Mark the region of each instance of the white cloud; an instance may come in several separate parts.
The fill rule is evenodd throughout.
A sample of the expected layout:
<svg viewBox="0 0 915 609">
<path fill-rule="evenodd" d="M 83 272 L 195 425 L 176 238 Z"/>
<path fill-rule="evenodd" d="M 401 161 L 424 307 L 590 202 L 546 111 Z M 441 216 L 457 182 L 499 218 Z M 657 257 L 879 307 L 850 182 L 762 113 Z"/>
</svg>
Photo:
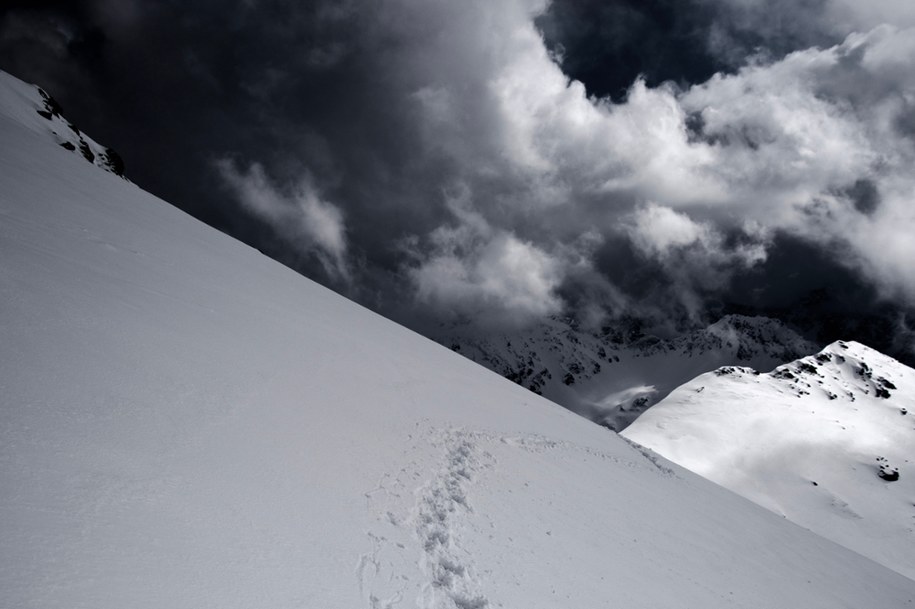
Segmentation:
<svg viewBox="0 0 915 609">
<path fill-rule="evenodd" d="M 215 164 L 220 176 L 232 190 L 245 209 L 270 225 L 280 236 L 293 244 L 301 251 L 308 252 L 316 256 L 329 276 L 337 280 L 350 280 L 350 273 L 347 261 L 347 245 L 343 215 L 338 207 L 321 199 L 310 179 L 304 176 L 289 193 L 282 192 L 270 181 L 261 165 L 257 163 L 252 164 L 247 171 L 239 170 L 231 160 L 221 159 Z"/>
<path fill-rule="evenodd" d="M 415 263 L 406 271 L 413 282 L 420 300 L 456 315 L 476 317 L 478 322 L 523 323 L 529 319 L 556 313 L 561 310 L 563 304 L 556 292 L 563 275 L 561 262 L 544 251 L 508 231 L 493 229 L 479 213 L 471 209 L 467 191 L 448 201 L 458 223 L 439 227 L 430 234 L 424 250 L 415 240 L 411 247 Z"/>
<path fill-rule="evenodd" d="M 748 225 L 740 234 L 741 238 L 731 243 L 711 224 L 695 221 L 685 214 L 650 202 L 636 209 L 626 224 L 626 230 L 634 246 L 646 257 L 659 263 L 676 288 L 677 295 L 689 314 L 696 317 L 700 317 L 702 302 L 699 290 L 716 290 L 725 287 L 733 273 L 738 270 L 749 268 L 766 260 L 766 232 L 754 225 Z"/>
<path fill-rule="evenodd" d="M 636 211 L 630 231 L 634 244 L 644 253 L 652 257 L 663 260 L 670 257 L 672 251 L 690 246 L 697 245 L 704 249 L 709 249 L 717 240 L 716 235 L 709 226 L 694 222 L 686 215 L 655 204 L 649 204 Z"/>
<path fill-rule="evenodd" d="M 915 117 L 915 30 L 899 30 L 884 25 L 866 34 L 853 34 L 842 44 L 825 50 L 811 49 L 791 54 L 775 64 L 748 67 L 733 76 L 716 77 L 681 96 L 682 107 L 704 117 L 703 136 L 711 141 L 717 158 L 708 170 L 716 175 L 726 196 L 719 201 L 727 213 L 753 219 L 769 228 L 784 230 L 843 252 L 840 260 L 889 294 L 915 303 L 915 275 L 908 267 L 915 253 L 911 236 L 915 230 L 915 212 L 911 211 L 915 177 L 911 170 L 915 159 L 914 132 L 906 132 L 904 122 Z M 874 192 L 873 204 L 864 209 L 848 195 L 853 184 L 864 179 Z"/>
</svg>

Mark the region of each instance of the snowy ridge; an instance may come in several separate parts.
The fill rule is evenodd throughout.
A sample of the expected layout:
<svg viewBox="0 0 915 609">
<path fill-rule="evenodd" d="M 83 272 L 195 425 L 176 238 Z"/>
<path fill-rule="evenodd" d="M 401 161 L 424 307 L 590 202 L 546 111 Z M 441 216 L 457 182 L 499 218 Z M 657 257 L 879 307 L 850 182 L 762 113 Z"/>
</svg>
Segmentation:
<svg viewBox="0 0 915 609">
<path fill-rule="evenodd" d="M 730 315 L 705 328 L 669 340 L 643 334 L 636 324 L 621 322 L 596 332 L 586 332 L 567 319 L 553 318 L 521 333 L 469 337 L 456 334 L 438 341 L 487 368 L 594 421 L 616 430 L 623 429 L 645 410 L 679 385 L 700 374 L 724 365 L 743 365 L 768 369 L 811 352 L 815 347 L 779 321 L 767 318 Z"/>
<path fill-rule="evenodd" d="M 910 606 L 915 600 L 915 582 L 811 533 L 683 469 L 646 456 L 619 437 L 338 296 L 60 147 L 15 118 L 21 107 L 0 107 L 0 386 L 0 571 L 4 606 L 20 608 L 171 609 L 276 607 L 461 609 L 508 607 L 746 608 L 799 607 L 818 609 Z"/>
<path fill-rule="evenodd" d="M 725 367 L 698 377 L 674 391 L 623 432 L 625 436 L 692 470 L 808 528 L 910 576 L 915 577 L 915 429 L 915 372 L 897 361 L 859 343 L 838 341 L 818 353 L 779 367 L 766 375 L 744 367 Z"/>
<path fill-rule="evenodd" d="M 25 83 L 0 70 L 0 104 L 7 112 L 7 116 L 16 121 L 24 127 L 46 137 L 68 151 L 80 156 L 93 165 L 122 177 L 124 176 L 124 163 L 118 154 L 112 149 L 100 144 L 82 132 L 62 115 L 62 108 L 50 95 L 38 86 Z"/>
</svg>

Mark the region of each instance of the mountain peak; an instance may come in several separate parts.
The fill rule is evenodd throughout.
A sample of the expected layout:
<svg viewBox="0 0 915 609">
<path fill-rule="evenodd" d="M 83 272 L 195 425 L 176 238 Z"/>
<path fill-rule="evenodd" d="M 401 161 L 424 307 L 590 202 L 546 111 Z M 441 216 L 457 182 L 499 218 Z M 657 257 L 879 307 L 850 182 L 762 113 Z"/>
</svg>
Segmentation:
<svg viewBox="0 0 915 609">
<path fill-rule="evenodd" d="M 83 132 L 63 116 L 63 110 L 58 102 L 39 86 L 26 83 L 5 72 L 0 69 L 0 103 L 8 116 L 27 128 L 52 140 L 63 148 L 80 156 L 92 165 L 124 178 L 124 162 L 115 150 L 98 143 Z"/>
<path fill-rule="evenodd" d="M 836 341 L 818 353 L 778 367 L 772 373 L 773 378 L 789 384 L 802 394 L 815 390 L 821 391 L 830 399 L 848 399 L 853 401 L 864 396 L 871 396 L 882 399 L 889 399 L 898 386 L 892 379 L 897 379 L 906 367 L 896 360 L 860 343 L 853 341 Z"/>
<path fill-rule="evenodd" d="M 784 364 L 767 373 L 731 365 L 699 376 L 673 391 L 622 432 L 628 438 L 796 522 L 911 577 L 915 576 L 912 498 L 915 494 L 915 422 L 910 414 L 915 406 L 915 370 L 857 341 L 836 341 L 817 353 Z"/>
</svg>

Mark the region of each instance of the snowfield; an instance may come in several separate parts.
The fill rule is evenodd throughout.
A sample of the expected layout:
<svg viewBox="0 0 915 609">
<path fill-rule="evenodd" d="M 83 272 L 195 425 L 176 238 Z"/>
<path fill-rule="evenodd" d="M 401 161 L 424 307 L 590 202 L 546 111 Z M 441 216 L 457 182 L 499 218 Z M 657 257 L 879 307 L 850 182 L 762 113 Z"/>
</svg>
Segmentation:
<svg viewBox="0 0 915 609">
<path fill-rule="evenodd" d="M 651 454 L 461 357 L 330 292 L 65 149 L 25 110 L 41 108 L 40 94 L 3 73 L 0 83 L 0 342 L 0 606 L 14 608 L 392 608 L 766 608 L 900 608 L 914 606 L 915 582 Z"/>
<path fill-rule="evenodd" d="M 763 374 L 747 368 L 728 367 L 701 376 L 679 388 L 637 420 L 623 435 L 799 524 L 915 579 L 915 370 L 859 343 L 838 341 L 818 353 Z"/>
</svg>

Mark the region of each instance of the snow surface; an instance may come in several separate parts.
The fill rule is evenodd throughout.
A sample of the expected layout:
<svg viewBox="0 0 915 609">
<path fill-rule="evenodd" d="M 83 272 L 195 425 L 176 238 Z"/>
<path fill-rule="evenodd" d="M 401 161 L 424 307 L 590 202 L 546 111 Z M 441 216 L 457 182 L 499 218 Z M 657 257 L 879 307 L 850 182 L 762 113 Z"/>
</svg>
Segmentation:
<svg viewBox="0 0 915 609">
<path fill-rule="evenodd" d="M 625 442 L 618 436 L 307 280 L 109 173 L 99 170 L 15 119 L 15 107 L 0 107 L 0 556 L 0 606 L 14 608 L 341 608 L 622 607 L 896 608 L 913 606 L 914 582 Z"/>
<path fill-rule="evenodd" d="M 699 377 L 682 386 L 639 418 L 623 435 L 797 523 L 915 579 L 915 370 L 859 343 L 840 341 L 813 355 L 762 374 L 747 368 L 725 368 Z M 880 476 L 882 468 L 887 475 L 897 470 L 900 479 L 890 482 Z"/>
</svg>

